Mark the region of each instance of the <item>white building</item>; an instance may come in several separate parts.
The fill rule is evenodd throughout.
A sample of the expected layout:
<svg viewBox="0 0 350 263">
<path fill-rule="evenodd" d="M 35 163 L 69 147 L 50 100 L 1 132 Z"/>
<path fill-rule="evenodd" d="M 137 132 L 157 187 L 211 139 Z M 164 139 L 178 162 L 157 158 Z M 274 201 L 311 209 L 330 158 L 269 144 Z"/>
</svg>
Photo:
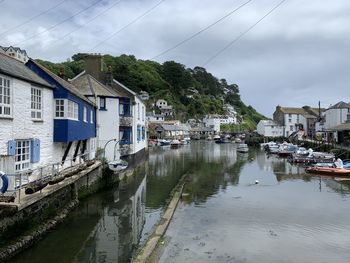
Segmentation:
<svg viewBox="0 0 350 263">
<path fill-rule="evenodd" d="M 139 97 L 144 101 L 150 100 L 149 99 L 150 97 L 148 92 L 142 90 L 142 91 L 139 92 Z"/>
<path fill-rule="evenodd" d="M 71 82 L 82 94 L 98 106 L 96 113 L 97 117 L 96 118 L 97 122 L 96 127 L 97 147 L 104 150 L 104 156 L 108 161 L 120 159 L 119 140 L 119 95 L 112 89 L 104 85 L 89 74 L 84 71 L 74 78 Z"/>
<path fill-rule="evenodd" d="M 156 101 L 155 106 L 160 109 L 162 115 L 167 116 L 172 116 L 173 114 L 173 107 L 169 105 L 168 105 L 167 101 L 163 99 L 160 99 Z"/>
<path fill-rule="evenodd" d="M 161 114 L 156 114 L 153 112 L 149 113 L 146 116 L 147 120 L 149 123 L 164 122 L 165 120 L 165 116 Z"/>
<path fill-rule="evenodd" d="M 341 101 L 336 104 L 328 108 L 325 113 L 325 120 L 324 127 L 325 129 L 329 129 L 336 126 L 346 122 L 346 121 L 350 121 L 350 104 L 342 101 Z"/>
<path fill-rule="evenodd" d="M 53 134 L 53 88 L 50 84 L 30 70 L 25 64 L 0 53 L 0 170 L 9 175 L 9 189 L 13 190 L 16 184 L 14 174 L 16 174 L 28 171 L 33 171 L 30 180 L 34 180 L 38 175 L 36 169 L 52 163 L 56 161 L 54 157 Z"/>
<path fill-rule="evenodd" d="M 283 136 L 283 127 L 279 125 L 275 122 L 271 120 L 262 120 L 258 123 L 257 128 L 257 133 L 263 136 L 268 137 L 276 137 Z"/>
<path fill-rule="evenodd" d="M 203 120 L 203 122 L 205 126 L 210 128 L 214 130 L 216 133 L 220 132 L 221 118 L 221 116 L 217 115 L 207 115 Z"/>
<path fill-rule="evenodd" d="M 26 63 L 29 59 L 25 50 L 22 50 L 18 47 L 14 47 L 10 46 L 8 47 L 4 47 L 0 46 L 0 53 L 2 53 L 14 58 L 24 63 Z"/>
<path fill-rule="evenodd" d="M 129 161 L 136 160 L 141 155 L 143 155 L 148 144 L 147 142 L 146 119 L 146 106 L 140 97 L 133 91 L 118 81 L 114 79 L 109 67 L 104 67 L 104 64 L 101 55 L 90 55 L 85 58 L 85 72 L 92 76 L 101 83 L 108 87 L 112 91 L 116 94 L 118 94 L 119 100 L 118 116 L 119 118 L 119 129 L 109 131 L 109 137 L 115 138 L 115 133 L 120 133 L 117 137 L 120 145 L 120 155 L 128 158 Z"/>
</svg>

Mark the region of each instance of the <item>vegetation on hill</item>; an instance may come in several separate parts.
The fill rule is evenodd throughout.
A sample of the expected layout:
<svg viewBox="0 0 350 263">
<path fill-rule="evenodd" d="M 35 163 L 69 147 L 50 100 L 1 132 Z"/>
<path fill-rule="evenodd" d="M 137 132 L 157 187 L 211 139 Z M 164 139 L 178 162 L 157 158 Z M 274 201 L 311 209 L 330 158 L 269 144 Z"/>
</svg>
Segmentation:
<svg viewBox="0 0 350 263">
<path fill-rule="evenodd" d="M 243 120 L 247 128 L 254 129 L 257 122 L 265 117 L 256 111 L 253 107 L 245 105 L 241 100 L 238 85 L 234 84 L 230 84 L 224 79 L 218 79 L 210 73 L 203 67 L 187 68 L 183 65 L 174 61 L 167 61 L 162 64 L 154 61 L 137 59 L 132 55 L 123 55 L 116 57 L 109 55 L 103 57 L 105 66 L 111 67 L 115 79 L 121 82 L 128 87 L 137 92 L 142 90 L 147 91 L 150 95 L 150 99 L 147 103 L 150 111 L 153 103 L 158 99 L 164 99 L 175 108 L 175 118 L 185 121 L 190 118 L 200 119 L 207 114 L 224 114 L 223 105 L 227 103 L 233 106 L 239 115 L 239 119 Z M 57 64 L 46 61 L 36 60 L 57 74 L 61 68 L 64 68 L 66 77 L 72 78 L 81 72 L 84 68 L 84 59 L 86 54 L 79 53 L 72 56 L 72 60 Z"/>
</svg>

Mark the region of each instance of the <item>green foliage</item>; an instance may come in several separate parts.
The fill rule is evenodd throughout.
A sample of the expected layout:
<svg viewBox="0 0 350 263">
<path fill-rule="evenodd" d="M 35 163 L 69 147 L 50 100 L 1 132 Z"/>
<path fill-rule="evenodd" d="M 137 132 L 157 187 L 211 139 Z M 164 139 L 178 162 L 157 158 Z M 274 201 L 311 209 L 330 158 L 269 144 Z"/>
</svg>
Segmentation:
<svg viewBox="0 0 350 263">
<path fill-rule="evenodd" d="M 150 101 L 147 102 L 148 110 L 151 110 L 152 104 L 157 100 L 161 98 L 167 100 L 169 104 L 173 106 L 175 111 L 175 118 L 182 120 L 186 120 L 189 118 L 201 118 L 207 114 L 224 114 L 223 105 L 225 103 L 233 105 L 238 114 L 243 118 L 244 122 L 239 128 L 243 128 L 249 130 L 254 130 L 257 123 L 265 117 L 255 111 L 253 107 L 245 105 L 241 100 L 239 93 L 239 87 L 235 84 L 230 84 L 224 79 L 218 79 L 202 67 L 187 68 L 183 65 L 174 61 L 167 61 L 162 64 L 154 61 L 137 59 L 135 56 L 123 54 L 117 57 L 109 55 L 104 55 L 104 69 L 111 68 L 114 78 L 136 92 L 143 90 L 150 94 Z M 84 70 L 84 60 L 88 54 L 83 53 L 79 53 L 72 56 L 72 61 L 55 64 L 47 61 L 38 60 L 38 62 L 57 74 L 63 68 L 67 78 L 72 78 Z M 238 128 L 233 126 L 226 128 L 230 130 Z"/>
</svg>

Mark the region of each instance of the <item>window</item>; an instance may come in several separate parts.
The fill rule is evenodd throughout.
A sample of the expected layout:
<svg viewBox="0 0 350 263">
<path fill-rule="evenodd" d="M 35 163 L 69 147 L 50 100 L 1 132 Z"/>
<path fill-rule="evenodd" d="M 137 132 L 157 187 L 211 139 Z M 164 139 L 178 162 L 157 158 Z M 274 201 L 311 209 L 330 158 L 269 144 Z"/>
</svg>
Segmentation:
<svg viewBox="0 0 350 263">
<path fill-rule="evenodd" d="M 84 122 L 87 122 L 87 109 L 84 105 L 83 118 Z"/>
<path fill-rule="evenodd" d="M 31 87 L 31 118 L 34 119 L 42 119 L 42 90 L 41 88 Z"/>
<path fill-rule="evenodd" d="M 94 121 L 93 118 L 93 110 L 91 110 L 90 113 L 90 122 L 92 125 Z"/>
<path fill-rule="evenodd" d="M 142 140 L 145 140 L 145 128 L 143 125 L 142 130 Z"/>
<path fill-rule="evenodd" d="M 55 117 L 58 118 L 64 118 L 65 116 L 65 100 L 61 99 L 56 99 L 55 102 Z"/>
<path fill-rule="evenodd" d="M 293 126 L 291 124 L 290 129 L 290 131 L 293 131 Z"/>
<path fill-rule="evenodd" d="M 16 142 L 16 146 L 15 165 L 15 170 L 17 171 L 21 171 L 29 169 L 30 165 L 30 140 L 17 140 Z"/>
<path fill-rule="evenodd" d="M 128 144 L 132 144 L 132 129 L 133 128 L 129 127 L 120 126 L 119 131 L 120 146 L 121 145 Z"/>
<path fill-rule="evenodd" d="M 289 119 L 289 123 L 293 122 L 291 121 L 293 120 Z"/>
<path fill-rule="evenodd" d="M 100 97 L 100 110 L 106 110 L 106 98 L 104 97 Z"/>
<path fill-rule="evenodd" d="M 292 116 L 292 114 L 288 114 L 289 116 L 290 119 Z"/>
<path fill-rule="evenodd" d="M 140 141 L 141 139 L 141 127 L 139 124 L 137 127 L 137 141 Z"/>
<path fill-rule="evenodd" d="M 68 100 L 68 107 L 67 118 L 73 119 L 74 120 L 78 120 L 79 105 L 75 102 Z"/>
<path fill-rule="evenodd" d="M 0 76 L 0 117 L 5 117 L 12 116 L 11 93 L 10 84 L 10 80 L 6 78 Z"/>
<path fill-rule="evenodd" d="M 122 116 L 132 116 L 131 111 L 131 104 L 130 99 L 126 98 L 120 98 L 119 103 L 119 115 Z"/>
</svg>

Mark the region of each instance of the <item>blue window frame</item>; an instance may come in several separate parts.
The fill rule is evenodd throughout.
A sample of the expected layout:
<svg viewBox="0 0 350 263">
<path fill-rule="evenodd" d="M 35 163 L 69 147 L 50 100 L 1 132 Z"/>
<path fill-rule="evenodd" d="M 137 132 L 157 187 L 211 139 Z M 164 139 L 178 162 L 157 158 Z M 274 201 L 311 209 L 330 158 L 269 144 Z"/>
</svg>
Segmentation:
<svg viewBox="0 0 350 263">
<path fill-rule="evenodd" d="M 145 140 L 145 127 L 143 126 L 141 130 L 142 132 L 142 140 Z"/>
<path fill-rule="evenodd" d="M 139 124 L 137 127 L 137 141 L 140 141 L 141 139 L 141 127 Z"/>
<path fill-rule="evenodd" d="M 132 116 L 132 112 L 131 101 L 129 98 L 120 98 L 119 101 L 119 115 L 122 116 Z"/>
<path fill-rule="evenodd" d="M 132 144 L 132 127 L 128 127 L 120 126 L 119 129 L 119 135 L 120 145 L 128 144 Z"/>
</svg>

